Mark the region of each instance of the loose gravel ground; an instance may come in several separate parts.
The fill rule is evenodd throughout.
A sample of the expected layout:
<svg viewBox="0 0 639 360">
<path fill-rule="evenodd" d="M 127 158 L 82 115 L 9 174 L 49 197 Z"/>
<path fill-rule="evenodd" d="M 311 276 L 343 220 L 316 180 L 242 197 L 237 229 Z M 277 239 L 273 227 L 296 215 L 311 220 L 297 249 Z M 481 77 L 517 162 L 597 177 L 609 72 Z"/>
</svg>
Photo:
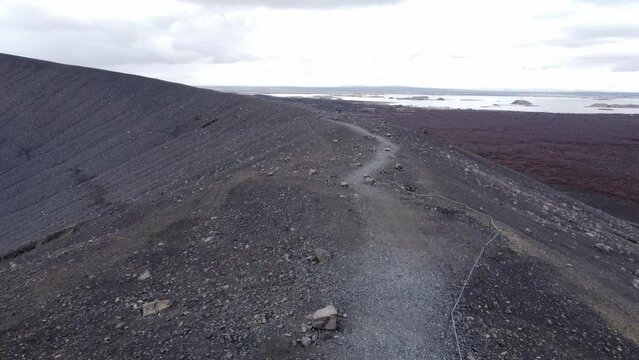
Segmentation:
<svg viewBox="0 0 639 360">
<path fill-rule="evenodd" d="M 0 56 L 1 149 L 0 208 L 0 358 L 297 359 L 455 358 L 457 351 L 450 323 L 452 307 L 482 246 L 495 234 L 490 218 L 504 231 L 485 252 L 453 316 L 458 325 L 461 354 L 468 359 L 588 358 L 633 359 L 639 357 L 637 318 L 639 290 L 634 286 L 639 255 L 637 230 L 625 222 L 584 205 L 538 183 L 424 134 L 375 118 L 325 112 L 281 100 L 260 99 L 220 93 L 126 75 L 4 56 Z M 314 329 L 307 316 L 329 304 L 337 307 L 338 330 Z"/>
</svg>

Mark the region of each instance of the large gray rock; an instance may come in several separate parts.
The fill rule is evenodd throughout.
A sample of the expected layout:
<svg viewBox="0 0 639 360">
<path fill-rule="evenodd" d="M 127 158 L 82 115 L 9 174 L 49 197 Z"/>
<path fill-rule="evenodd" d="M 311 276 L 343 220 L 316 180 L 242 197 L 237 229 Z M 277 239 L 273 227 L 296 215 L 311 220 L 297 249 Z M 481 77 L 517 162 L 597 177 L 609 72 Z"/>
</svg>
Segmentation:
<svg viewBox="0 0 639 360">
<path fill-rule="evenodd" d="M 314 251 L 314 257 L 317 262 L 321 264 L 328 263 L 331 259 L 331 254 L 327 250 L 320 248 L 315 248 Z"/>
<path fill-rule="evenodd" d="M 337 319 L 337 309 L 333 305 L 329 305 L 325 307 L 314 312 L 311 317 L 311 322 L 313 327 L 319 329 L 332 330 L 336 330 L 338 326 Z"/>
</svg>

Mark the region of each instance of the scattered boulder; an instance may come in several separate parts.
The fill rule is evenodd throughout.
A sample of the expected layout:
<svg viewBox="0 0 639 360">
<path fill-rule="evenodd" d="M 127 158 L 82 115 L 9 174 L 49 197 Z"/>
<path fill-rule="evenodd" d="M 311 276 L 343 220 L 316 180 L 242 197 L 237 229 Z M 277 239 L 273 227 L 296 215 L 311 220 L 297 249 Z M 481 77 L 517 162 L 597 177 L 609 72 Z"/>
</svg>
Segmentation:
<svg viewBox="0 0 639 360">
<path fill-rule="evenodd" d="M 269 172 L 267 175 L 270 177 L 275 175 L 275 173 L 273 172 Z"/>
<path fill-rule="evenodd" d="M 365 176 L 364 179 L 364 183 L 370 185 L 374 185 L 375 183 L 376 182 L 374 178 L 370 176 Z"/>
<path fill-rule="evenodd" d="M 400 163 L 396 163 L 394 167 L 397 170 L 401 170 L 403 169 L 403 165 Z"/>
<path fill-rule="evenodd" d="M 635 277 L 639 278 L 639 270 L 638 268 L 635 272 Z"/>
<path fill-rule="evenodd" d="M 124 322 L 120 322 L 118 323 L 117 323 L 115 327 L 117 331 L 118 330 L 122 330 L 125 325 L 125 323 Z"/>
<path fill-rule="evenodd" d="M 312 339 L 310 337 L 306 336 L 304 336 L 303 338 L 302 336 L 301 342 L 304 347 L 309 347 L 312 343 Z"/>
<path fill-rule="evenodd" d="M 310 169 L 309 170 L 309 175 L 313 175 L 317 174 L 317 170 L 312 168 Z"/>
<path fill-rule="evenodd" d="M 141 273 L 138 277 L 138 280 L 143 281 L 149 279 L 151 276 L 151 274 L 149 270 L 145 270 L 145 271 Z"/>
<path fill-rule="evenodd" d="M 325 307 L 314 312 L 311 317 L 311 321 L 313 328 L 319 329 L 330 330 L 336 330 L 338 326 L 337 321 L 337 309 L 333 305 L 329 305 Z"/>
<path fill-rule="evenodd" d="M 338 143 L 338 141 L 339 140 L 335 139 L 331 142 L 336 143 Z"/>
<path fill-rule="evenodd" d="M 385 147 L 384 151 L 385 149 L 385 151 L 389 151 L 392 149 L 389 147 Z"/>
<path fill-rule="evenodd" d="M 10 262 L 9 265 L 10 271 L 15 271 L 18 267 L 18 265 L 14 262 Z"/>
<path fill-rule="evenodd" d="M 348 187 L 349 183 L 348 185 L 348 182 L 344 182 L 346 181 L 342 182 L 341 181 L 340 186 L 344 187 Z"/>
<path fill-rule="evenodd" d="M 314 258 L 318 263 L 323 264 L 329 262 L 331 259 L 331 254 L 327 250 L 320 248 L 315 248 L 314 251 Z"/>
<path fill-rule="evenodd" d="M 635 278 L 634 280 L 633 278 L 633 287 L 637 288 L 638 290 L 639 288 L 639 278 Z"/>
<path fill-rule="evenodd" d="M 166 309 L 170 307 L 173 301 L 169 300 L 156 300 L 154 301 L 148 302 L 143 304 L 142 308 L 143 312 L 143 316 L 149 316 Z"/>
<path fill-rule="evenodd" d="M 604 244 L 605 243 L 598 243 L 593 246 L 602 252 L 608 253 L 612 252 L 612 247 L 609 246 Z"/>
</svg>

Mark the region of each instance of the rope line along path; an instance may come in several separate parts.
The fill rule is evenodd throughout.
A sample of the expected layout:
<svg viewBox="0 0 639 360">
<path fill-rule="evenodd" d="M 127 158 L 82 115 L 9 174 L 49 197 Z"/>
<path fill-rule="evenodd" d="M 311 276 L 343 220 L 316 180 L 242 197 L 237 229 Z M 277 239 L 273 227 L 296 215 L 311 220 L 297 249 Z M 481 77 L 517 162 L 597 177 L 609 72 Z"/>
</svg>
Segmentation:
<svg viewBox="0 0 639 360">
<path fill-rule="evenodd" d="M 459 205 L 481 216 L 487 217 L 490 220 L 488 226 L 493 228 L 496 232 L 483 246 L 481 250 L 478 254 L 462 286 L 450 313 L 450 322 L 451 320 L 455 341 L 456 349 L 460 360 L 464 360 L 461 350 L 454 315 L 461 300 L 464 292 L 474 272 L 486 249 L 498 236 L 504 232 L 496 225 L 492 216 L 477 210 L 466 204 L 446 197 L 435 192 L 425 194 L 413 192 L 406 187 L 396 182 L 386 183 L 376 181 L 370 173 L 363 177 L 371 177 L 376 182 L 383 185 L 395 185 L 400 189 L 408 193 L 413 196 L 425 198 L 432 198 L 436 197 L 448 202 Z M 388 145 L 392 145 L 395 153 L 398 147 L 386 139 L 374 134 L 358 125 L 340 121 L 336 119 L 330 119 L 330 121 L 339 125 L 347 127 L 355 131 L 372 137 L 380 142 L 380 144 Z M 387 165 L 382 165 L 382 169 Z M 374 169 L 378 171 L 381 169 Z"/>
<path fill-rule="evenodd" d="M 477 210 L 466 204 L 446 197 L 434 192 L 427 194 L 417 193 L 409 190 L 404 186 L 396 182 L 388 183 L 376 182 L 383 185 L 389 185 L 393 184 L 403 191 L 407 192 L 413 196 L 425 198 L 431 198 L 436 197 L 449 202 L 462 206 L 467 209 L 489 219 L 489 226 L 493 228 L 496 231 L 493 237 L 488 240 L 483 246 L 476 258 L 475 261 L 468 274 L 457 297 L 453 307 L 450 313 L 450 320 L 452 325 L 455 341 L 456 349 L 460 360 L 463 360 L 463 356 L 461 350 L 454 315 L 459 303 L 461 300 L 465 289 L 472 276 L 473 273 L 486 249 L 502 232 L 502 231 L 495 223 L 492 216 Z"/>
</svg>

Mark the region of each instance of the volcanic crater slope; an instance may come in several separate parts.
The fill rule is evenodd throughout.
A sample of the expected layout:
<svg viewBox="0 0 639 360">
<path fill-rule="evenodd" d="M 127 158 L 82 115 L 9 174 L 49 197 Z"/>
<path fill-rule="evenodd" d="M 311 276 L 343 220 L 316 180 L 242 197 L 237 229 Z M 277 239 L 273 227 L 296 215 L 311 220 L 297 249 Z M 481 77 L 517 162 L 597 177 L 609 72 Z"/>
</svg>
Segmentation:
<svg viewBox="0 0 639 360">
<path fill-rule="evenodd" d="M 555 191 L 531 179 L 460 150 L 426 134 L 374 118 L 316 110 L 282 100 L 227 94 L 128 75 L 0 55 L 0 350 L 0 358 L 292 358 L 360 359 L 471 358 L 637 359 L 638 349 L 639 253 L 637 228 Z M 311 317 L 318 308 L 331 313 L 324 323 Z"/>
</svg>

